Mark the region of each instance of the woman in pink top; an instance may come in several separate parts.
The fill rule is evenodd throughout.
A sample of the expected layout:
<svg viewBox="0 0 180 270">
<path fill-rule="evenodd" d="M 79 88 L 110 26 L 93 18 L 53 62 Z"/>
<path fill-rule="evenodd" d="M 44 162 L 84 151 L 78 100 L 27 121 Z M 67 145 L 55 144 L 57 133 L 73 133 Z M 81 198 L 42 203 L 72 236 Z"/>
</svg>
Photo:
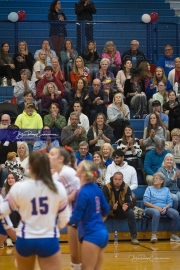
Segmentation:
<svg viewBox="0 0 180 270">
<path fill-rule="evenodd" d="M 102 58 L 108 58 L 110 61 L 110 65 L 109 70 L 114 73 L 115 78 L 120 68 L 122 61 L 121 63 L 121 58 L 120 53 L 121 52 L 117 51 L 116 47 L 112 41 L 107 41 L 104 47 L 103 54 L 102 53 Z"/>
</svg>

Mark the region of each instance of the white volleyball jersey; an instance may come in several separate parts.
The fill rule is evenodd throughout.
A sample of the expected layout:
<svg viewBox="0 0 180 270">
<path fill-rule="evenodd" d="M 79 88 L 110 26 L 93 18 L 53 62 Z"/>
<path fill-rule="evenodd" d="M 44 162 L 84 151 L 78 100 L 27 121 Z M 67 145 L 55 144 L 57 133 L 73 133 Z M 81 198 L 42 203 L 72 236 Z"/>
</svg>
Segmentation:
<svg viewBox="0 0 180 270">
<path fill-rule="evenodd" d="M 73 191 L 80 188 L 80 181 L 79 177 L 76 176 L 76 171 L 72 168 L 66 165 L 65 164 L 62 168 L 61 172 L 58 174 L 59 173 L 55 173 L 53 176 L 53 180 L 57 180 L 61 182 L 64 186 L 66 190 L 68 195 Z"/>
<path fill-rule="evenodd" d="M 8 194 L 4 200 L 0 205 L 0 218 L 7 216 L 10 212 L 16 208 L 18 208 L 21 219 L 17 229 L 17 236 L 23 238 L 59 238 L 59 228 L 64 228 L 69 220 L 70 214 L 69 208 L 67 202 L 67 196 L 66 191 L 64 187 L 60 182 L 56 181 L 55 184 L 57 188 L 58 194 L 52 191 L 44 184 L 42 180 L 34 180 L 28 179 L 27 181 L 19 182 L 15 183 L 10 190 Z M 56 221 L 58 216 L 58 222 Z"/>
<path fill-rule="evenodd" d="M 4 217 L 6 218 L 1 219 L 1 222 L 5 230 L 9 229 L 9 228 L 13 227 L 13 225 L 9 217 L 9 216 Z M 0 203 L 2 203 L 3 202 L 3 198 L 0 194 Z"/>
</svg>

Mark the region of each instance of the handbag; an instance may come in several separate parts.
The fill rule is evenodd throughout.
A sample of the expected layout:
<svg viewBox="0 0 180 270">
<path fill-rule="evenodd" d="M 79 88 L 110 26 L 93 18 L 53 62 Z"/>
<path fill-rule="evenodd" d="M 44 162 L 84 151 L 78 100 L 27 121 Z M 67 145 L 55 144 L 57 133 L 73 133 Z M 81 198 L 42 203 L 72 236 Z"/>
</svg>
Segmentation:
<svg viewBox="0 0 180 270">
<path fill-rule="evenodd" d="M 138 219 L 142 219 L 142 217 L 144 214 L 144 209 L 137 207 L 136 205 L 133 210 L 134 212 L 135 218 Z"/>
</svg>

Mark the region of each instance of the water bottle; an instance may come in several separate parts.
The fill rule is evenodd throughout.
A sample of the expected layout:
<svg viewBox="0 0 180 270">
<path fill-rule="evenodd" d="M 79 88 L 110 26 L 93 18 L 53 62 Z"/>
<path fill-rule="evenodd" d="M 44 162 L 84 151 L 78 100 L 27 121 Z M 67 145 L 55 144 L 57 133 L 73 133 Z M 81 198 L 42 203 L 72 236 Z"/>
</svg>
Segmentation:
<svg viewBox="0 0 180 270">
<path fill-rule="evenodd" d="M 4 78 L 3 76 L 2 81 L 1 83 L 3 83 L 0 85 L 5 87 L 8 86 L 7 82 L 7 78 L 5 76 Z"/>
<path fill-rule="evenodd" d="M 119 257 L 118 256 L 118 248 L 119 247 L 115 246 L 114 253 L 115 258 Z"/>
<path fill-rule="evenodd" d="M 118 244 L 118 235 L 117 231 L 115 231 L 114 236 L 114 244 L 117 248 Z"/>
</svg>

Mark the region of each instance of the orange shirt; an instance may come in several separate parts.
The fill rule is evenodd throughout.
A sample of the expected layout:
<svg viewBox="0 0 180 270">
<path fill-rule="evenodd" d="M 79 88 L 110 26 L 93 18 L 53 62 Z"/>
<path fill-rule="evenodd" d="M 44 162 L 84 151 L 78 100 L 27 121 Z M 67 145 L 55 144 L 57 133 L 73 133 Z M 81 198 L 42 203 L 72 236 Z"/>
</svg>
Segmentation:
<svg viewBox="0 0 180 270">
<path fill-rule="evenodd" d="M 86 74 L 88 75 L 83 75 L 75 74 L 72 70 L 70 73 L 70 78 L 72 86 L 72 89 L 76 88 L 75 87 L 75 82 L 80 78 L 86 78 L 88 82 L 89 85 L 90 83 L 90 73 Z"/>
</svg>

